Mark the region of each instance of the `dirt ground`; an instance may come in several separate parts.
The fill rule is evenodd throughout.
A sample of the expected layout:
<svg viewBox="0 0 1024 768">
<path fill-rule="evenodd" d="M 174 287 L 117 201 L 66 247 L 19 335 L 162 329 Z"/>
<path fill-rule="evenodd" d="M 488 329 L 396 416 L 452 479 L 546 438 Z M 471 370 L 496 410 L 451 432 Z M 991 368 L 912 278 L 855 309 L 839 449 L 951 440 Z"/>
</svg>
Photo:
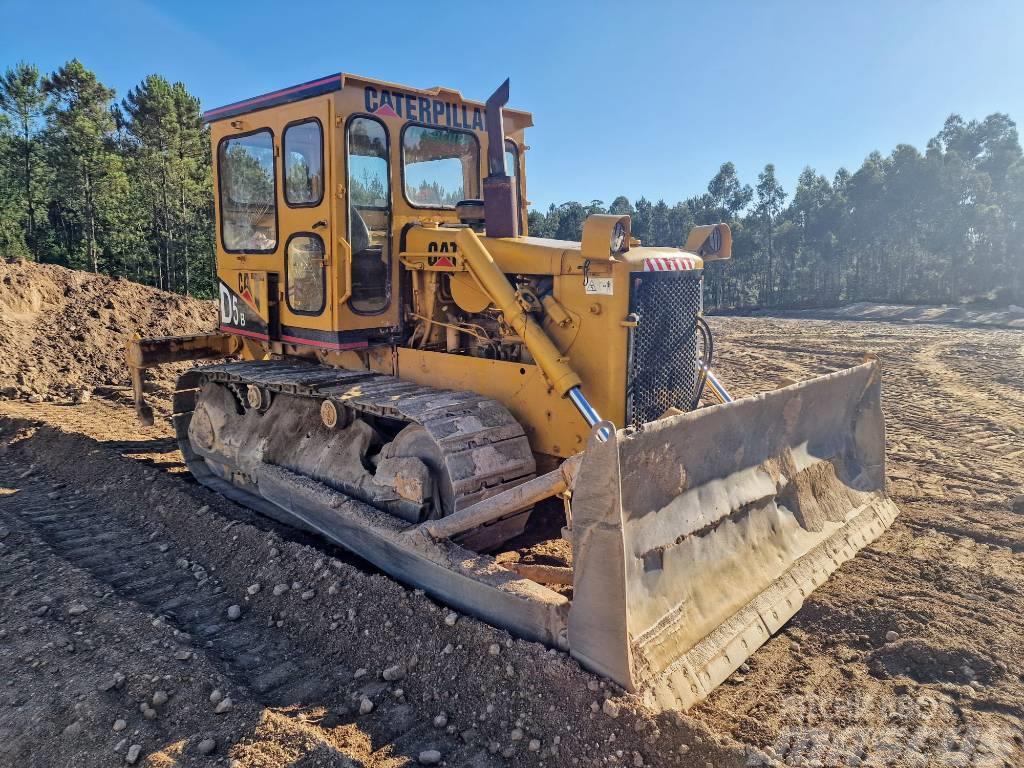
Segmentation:
<svg viewBox="0 0 1024 768">
<path fill-rule="evenodd" d="M 101 351 L 89 342 L 91 323 L 64 305 L 80 294 L 73 278 L 47 268 L 52 300 L 10 315 L 18 294 L 0 263 L 0 350 L 14 349 L 46 376 L 40 388 L 7 371 L 19 391 L 0 403 L 0 766 L 399 766 L 419 763 L 458 766 L 558 765 L 663 766 L 1015 766 L 1024 764 L 1024 616 L 1024 533 L 1020 532 L 1024 487 L 1024 335 L 1008 329 L 764 317 L 714 317 L 720 374 L 736 394 L 747 394 L 854 363 L 867 351 L 884 360 L 890 491 L 903 513 L 891 529 L 811 596 L 800 613 L 706 701 L 691 712 L 654 715 L 565 656 L 463 616 L 362 566 L 344 553 L 254 515 L 198 486 L 185 471 L 166 421 L 144 431 L 135 425 L 114 347 Z M 116 304 L 104 324 L 117 340 L 138 323 L 148 289 L 106 281 L 102 300 Z M 214 317 L 211 305 L 170 298 L 159 324 L 175 313 L 195 318 L 192 332 Z M 77 357 L 92 363 L 61 363 L 59 335 L 72 322 L 86 327 Z M 63 390 L 59 370 L 65 364 L 80 378 Z M 51 346 L 22 342 L 52 336 Z"/>
</svg>

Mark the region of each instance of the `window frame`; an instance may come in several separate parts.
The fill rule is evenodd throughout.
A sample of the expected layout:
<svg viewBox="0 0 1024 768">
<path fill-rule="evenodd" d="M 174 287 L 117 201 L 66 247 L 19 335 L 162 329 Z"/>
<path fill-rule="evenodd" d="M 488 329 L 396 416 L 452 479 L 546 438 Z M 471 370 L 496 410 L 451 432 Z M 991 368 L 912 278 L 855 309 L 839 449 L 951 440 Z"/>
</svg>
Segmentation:
<svg viewBox="0 0 1024 768">
<path fill-rule="evenodd" d="M 480 170 L 481 145 L 479 138 L 473 130 L 432 125 L 418 122 L 408 122 L 403 125 L 400 134 L 400 177 L 403 199 L 412 209 L 454 211 L 456 206 L 430 206 L 414 204 L 408 197 L 405 173 L 406 168 L 404 139 L 407 130 L 415 127 L 448 131 L 466 134 L 472 137 L 476 145 L 476 165 L 475 176 L 479 188 L 482 184 Z M 478 198 L 464 198 L 468 199 L 480 199 Z"/>
<path fill-rule="evenodd" d="M 275 134 L 272 128 L 265 126 L 241 133 L 222 137 L 217 146 L 217 201 L 220 217 L 218 232 L 221 247 L 225 253 L 236 254 L 255 254 L 264 255 L 276 253 L 280 245 L 280 227 L 277 198 L 277 168 L 275 163 L 270 164 L 272 168 L 275 244 L 272 249 L 251 250 L 243 249 L 229 249 L 224 238 L 224 226 L 225 222 L 223 192 L 223 170 L 221 161 L 222 157 L 221 148 L 227 142 L 248 137 L 265 131 L 271 138 L 271 153 L 274 149 Z"/>
<path fill-rule="evenodd" d="M 354 314 L 362 316 L 373 316 L 383 314 L 391 308 L 394 293 L 393 288 L 393 261 L 392 256 L 393 246 L 394 196 L 393 180 L 390 174 L 390 166 L 392 162 L 390 130 L 385 122 L 378 116 L 364 112 L 354 112 L 347 117 L 344 124 L 344 152 L 346 239 L 351 250 L 351 213 L 350 154 L 350 126 L 355 119 L 367 119 L 377 123 L 383 128 L 385 140 L 384 153 L 388 168 L 387 178 L 388 182 L 388 203 L 387 207 L 363 206 L 370 210 L 386 211 L 388 215 L 387 232 L 387 268 L 386 303 L 381 309 L 373 311 L 360 310 L 352 302 L 351 295 L 345 302 L 345 306 Z M 404 175 L 401 180 L 404 189 Z M 355 253 L 350 253 L 350 258 L 354 257 Z"/>
<path fill-rule="evenodd" d="M 511 138 L 505 137 L 503 144 L 504 153 L 511 152 L 515 160 L 515 166 L 513 174 L 515 180 L 516 202 L 516 210 L 520 236 L 524 231 L 524 216 L 525 202 L 523 199 L 523 192 L 521 168 L 521 157 L 519 145 Z M 506 174 L 510 170 L 506 167 Z"/>
<path fill-rule="evenodd" d="M 301 118 L 290 122 L 285 125 L 282 131 L 281 166 L 280 170 L 283 188 L 283 195 L 286 206 L 293 209 L 318 207 L 323 203 L 326 185 L 326 167 L 325 162 L 324 131 L 322 123 L 317 116 Z M 320 139 L 320 158 L 322 182 L 319 198 L 315 202 L 297 203 L 292 203 L 288 198 L 287 169 L 287 159 L 288 155 L 287 144 L 287 136 L 289 129 L 307 123 L 315 123 L 319 129 Z"/>
<path fill-rule="evenodd" d="M 311 231 L 301 231 L 290 234 L 284 245 L 283 255 L 285 279 L 284 291 L 287 308 L 293 314 L 303 316 L 321 316 L 326 309 L 327 285 L 326 264 L 321 263 L 322 284 L 321 302 L 318 310 L 301 310 L 293 307 L 290 298 L 290 275 L 288 249 L 292 241 L 298 237 L 315 238 L 321 242 L 322 252 L 326 256 L 326 245 L 321 235 Z"/>
</svg>

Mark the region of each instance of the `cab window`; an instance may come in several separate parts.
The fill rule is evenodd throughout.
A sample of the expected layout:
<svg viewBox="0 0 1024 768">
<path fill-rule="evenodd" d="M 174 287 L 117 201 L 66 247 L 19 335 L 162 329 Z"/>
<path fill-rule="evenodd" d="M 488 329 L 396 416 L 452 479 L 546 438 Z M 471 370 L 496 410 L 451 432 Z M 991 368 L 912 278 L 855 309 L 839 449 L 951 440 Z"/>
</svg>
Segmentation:
<svg viewBox="0 0 1024 768">
<path fill-rule="evenodd" d="M 265 253 L 273 252 L 277 246 L 276 193 L 274 168 L 273 135 L 269 130 L 259 130 L 247 135 L 225 138 L 220 142 L 218 150 L 218 170 L 222 244 L 225 250 L 232 252 Z"/>
<path fill-rule="evenodd" d="M 384 311 L 390 303 L 390 235 L 391 209 L 388 135 L 385 126 L 375 118 L 355 117 L 350 120 L 346 138 L 349 200 L 349 227 L 348 237 L 352 254 L 351 274 L 352 290 L 349 306 L 357 314 L 376 314 Z"/>
<path fill-rule="evenodd" d="M 325 268 L 324 260 L 325 250 L 323 241 L 318 235 L 305 233 L 292 236 L 288 241 L 286 251 L 286 276 L 288 309 L 297 314 L 319 314 L 323 311 L 326 299 Z"/>
<path fill-rule="evenodd" d="M 323 153 L 322 128 L 318 120 L 308 120 L 300 123 L 289 125 L 284 132 L 284 182 L 286 202 L 291 206 L 316 206 L 322 201 L 324 184 L 323 175 Z"/>
<path fill-rule="evenodd" d="M 410 125 L 403 131 L 402 154 L 405 195 L 410 204 L 417 207 L 452 208 L 462 199 L 479 198 L 479 145 L 475 136 L 471 133 L 457 130 Z"/>
</svg>

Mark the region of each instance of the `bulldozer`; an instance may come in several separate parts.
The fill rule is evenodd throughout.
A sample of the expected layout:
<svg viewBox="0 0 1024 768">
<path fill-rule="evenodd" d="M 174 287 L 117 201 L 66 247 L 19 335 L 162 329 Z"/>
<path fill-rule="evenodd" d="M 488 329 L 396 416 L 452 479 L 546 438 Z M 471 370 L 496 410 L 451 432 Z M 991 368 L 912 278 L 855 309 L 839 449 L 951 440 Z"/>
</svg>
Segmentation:
<svg viewBox="0 0 1024 768">
<path fill-rule="evenodd" d="M 170 416 L 186 465 L 199 482 L 260 513 L 320 534 L 396 578 L 467 614 L 565 652 L 658 710 L 687 708 L 702 700 L 791 618 L 811 592 L 891 524 L 898 511 L 885 492 L 884 430 L 878 360 L 735 400 L 713 369 L 713 337 L 701 309 L 704 265 L 731 257 L 732 235 L 726 223 L 697 226 L 675 247 L 648 247 L 632 236 L 629 215 L 587 216 L 579 243 L 529 236 L 525 131 L 533 125 L 531 114 L 508 107 L 508 80 L 481 104 L 446 88 L 420 89 L 339 73 L 205 112 L 212 142 L 219 318 L 210 334 L 132 340 L 127 351 L 138 415 L 145 425 L 155 420 L 144 394 L 144 369 L 169 362 L 202 361 L 179 376 Z M 501 556 L 529 536 L 548 535 L 566 551 L 563 564 L 519 563 Z M 557 519 L 554 528 L 530 525 L 541 510 Z"/>
</svg>

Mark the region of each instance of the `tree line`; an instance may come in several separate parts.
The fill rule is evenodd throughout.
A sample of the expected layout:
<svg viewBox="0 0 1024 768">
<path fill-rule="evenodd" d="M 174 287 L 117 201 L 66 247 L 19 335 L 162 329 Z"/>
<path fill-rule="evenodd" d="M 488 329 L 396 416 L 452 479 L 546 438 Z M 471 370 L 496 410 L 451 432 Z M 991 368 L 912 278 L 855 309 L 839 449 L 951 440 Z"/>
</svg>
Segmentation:
<svg viewBox="0 0 1024 768">
<path fill-rule="evenodd" d="M 831 179 L 806 167 L 791 192 L 784 189 L 769 163 L 752 186 L 741 181 L 732 162 L 725 162 L 702 194 L 674 203 L 617 197 L 606 207 L 602 201 L 568 202 L 529 212 L 530 235 L 579 240 L 585 217 L 597 211 L 631 215 L 633 235 L 648 245 L 679 246 L 694 225 L 727 221 L 733 229 L 733 260 L 707 265 L 706 304 L 711 307 L 827 306 L 856 301 L 1024 303 L 1024 161 L 1016 126 L 1008 115 L 996 113 L 978 121 L 951 115 L 923 152 L 901 143 L 887 155 L 872 152 L 854 173 L 841 168 Z M 118 275 L 168 290 L 202 296 L 214 295 L 214 234 L 210 142 L 198 100 L 182 85 L 151 74 L 121 99 L 76 59 L 47 75 L 25 62 L 8 68 L 0 79 L 0 254 Z"/>
<path fill-rule="evenodd" d="M 711 307 L 814 307 L 862 301 L 913 303 L 987 302 L 1024 304 L 1024 162 L 1016 126 L 1009 116 L 996 113 L 978 121 L 951 115 L 923 153 L 908 144 L 899 144 L 888 156 L 873 151 L 853 174 L 843 167 L 830 179 L 807 166 L 790 193 L 782 187 L 772 163 L 765 166 L 754 186 L 742 183 L 732 162 L 723 163 L 704 193 L 670 205 L 663 200 L 615 198 L 607 207 L 599 200 L 551 205 L 546 212 L 530 211 L 530 235 L 579 240 L 584 219 L 593 213 L 631 214 L 633 235 L 647 245 L 680 246 L 692 226 L 725 221 L 733 230 L 733 259 L 709 264 L 705 273 L 705 303 Z"/>
<path fill-rule="evenodd" d="M 46 76 L 28 62 L 9 67 L 0 79 L 0 255 L 33 259 L 123 277 L 171 291 L 204 296 L 213 296 L 213 207 L 209 134 L 202 122 L 199 101 L 182 85 L 152 74 L 120 99 L 76 58 Z"/>
</svg>

